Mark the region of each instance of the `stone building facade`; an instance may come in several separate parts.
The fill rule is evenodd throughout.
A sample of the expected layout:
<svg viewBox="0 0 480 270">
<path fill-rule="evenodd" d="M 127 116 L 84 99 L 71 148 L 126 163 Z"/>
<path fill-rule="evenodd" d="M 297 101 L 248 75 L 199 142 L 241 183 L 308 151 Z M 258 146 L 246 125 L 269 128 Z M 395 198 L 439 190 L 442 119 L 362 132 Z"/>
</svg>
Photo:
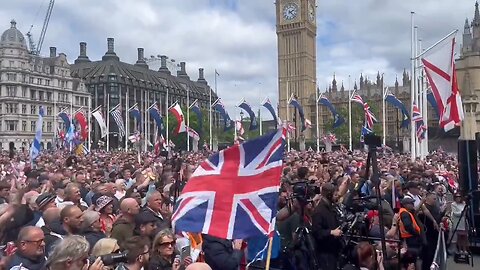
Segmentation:
<svg viewBox="0 0 480 270">
<path fill-rule="evenodd" d="M 43 134 L 41 145 L 45 148 L 51 148 L 55 144 L 55 140 L 57 127 L 62 127 L 63 123 L 56 115 L 63 109 L 72 107 L 73 111 L 88 106 L 89 95 L 79 80 L 72 78 L 69 64 L 64 53 L 57 54 L 55 47 L 51 47 L 49 57 L 43 57 L 30 54 L 24 36 L 16 27 L 16 22 L 12 19 L 10 28 L 3 32 L 0 41 L 0 148 L 4 150 L 14 149 L 21 150 L 28 150 L 30 145 L 34 138 L 40 105 L 44 107 L 45 114 L 43 122 Z"/>
</svg>

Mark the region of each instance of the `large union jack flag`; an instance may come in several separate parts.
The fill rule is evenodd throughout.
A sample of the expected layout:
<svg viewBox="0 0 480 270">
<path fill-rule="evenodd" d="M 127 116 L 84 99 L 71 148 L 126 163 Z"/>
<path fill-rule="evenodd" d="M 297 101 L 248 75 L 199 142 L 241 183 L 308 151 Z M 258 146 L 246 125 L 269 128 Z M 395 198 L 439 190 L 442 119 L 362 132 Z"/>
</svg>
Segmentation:
<svg viewBox="0 0 480 270">
<path fill-rule="evenodd" d="M 199 232 L 226 239 L 245 239 L 253 236 L 266 235 L 272 231 L 272 222 L 276 214 L 278 195 L 282 165 L 282 159 L 285 146 L 286 128 L 280 128 L 278 132 L 269 134 L 244 143 L 239 145 L 235 145 L 212 156 L 201 164 L 195 171 L 187 183 L 178 199 L 175 210 L 172 216 L 172 224 L 176 232 Z"/>
</svg>

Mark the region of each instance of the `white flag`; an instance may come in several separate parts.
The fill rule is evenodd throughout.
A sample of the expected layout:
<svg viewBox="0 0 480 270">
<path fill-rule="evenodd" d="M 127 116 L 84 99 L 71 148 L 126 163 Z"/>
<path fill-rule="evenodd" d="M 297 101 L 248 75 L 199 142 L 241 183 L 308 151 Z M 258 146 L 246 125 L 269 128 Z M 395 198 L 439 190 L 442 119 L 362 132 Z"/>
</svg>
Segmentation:
<svg viewBox="0 0 480 270">
<path fill-rule="evenodd" d="M 108 133 L 106 123 L 104 118 L 100 109 L 92 113 L 92 114 L 97 121 L 100 127 L 101 133 L 101 138 L 105 137 L 107 134 Z"/>
</svg>

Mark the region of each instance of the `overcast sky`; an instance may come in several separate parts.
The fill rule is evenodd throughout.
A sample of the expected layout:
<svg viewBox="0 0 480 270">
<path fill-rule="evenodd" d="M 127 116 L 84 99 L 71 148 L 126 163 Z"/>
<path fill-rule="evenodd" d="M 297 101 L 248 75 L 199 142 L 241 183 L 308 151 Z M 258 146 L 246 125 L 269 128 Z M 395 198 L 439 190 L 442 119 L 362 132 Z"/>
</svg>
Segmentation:
<svg viewBox="0 0 480 270">
<path fill-rule="evenodd" d="M 58 52 L 66 53 L 70 62 L 76 59 L 79 50 L 78 42 L 87 41 L 87 53 L 91 60 L 99 60 L 106 50 L 106 37 L 115 37 L 115 51 L 122 61 L 134 63 L 137 57 L 136 47 L 144 47 L 146 56 L 155 55 L 166 55 L 175 60 L 187 62 L 187 71 L 192 79 L 198 78 L 198 68 L 203 66 L 208 83 L 213 87 L 215 68 L 220 74 L 218 81 L 218 91 L 233 116 L 240 111 L 233 108 L 244 96 L 254 108 L 267 96 L 277 104 L 277 44 L 275 28 L 275 11 L 274 0 L 57 0 L 52 15 L 41 54 L 47 55 L 49 46 L 56 46 Z M 388 84 L 393 85 L 397 74 L 400 80 L 403 69 L 409 67 L 410 45 L 410 11 L 416 11 L 416 23 L 419 28 L 419 34 L 425 48 L 456 28 L 460 30 L 457 39 L 460 44 L 465 18 L 473 19 L 475 0 L 319 0 L 317 4 L 317 79 L 322 92 L 336 73 L 339 84 L 343 81 L 348 88 L 348 76 L 352 75 L 351 85 L 363 73 L 373 80 L 378 72 L 384 73 Z M 38 39 L 49 0 L 1 0 L 0 22 L 6 30 L 12 18 L 16 19 L 18 28 L 25 34 L 33 23 L 32 35 Z M 151 67 L 158 70 L 158 63 L 152 63 Z"/>
</svg>

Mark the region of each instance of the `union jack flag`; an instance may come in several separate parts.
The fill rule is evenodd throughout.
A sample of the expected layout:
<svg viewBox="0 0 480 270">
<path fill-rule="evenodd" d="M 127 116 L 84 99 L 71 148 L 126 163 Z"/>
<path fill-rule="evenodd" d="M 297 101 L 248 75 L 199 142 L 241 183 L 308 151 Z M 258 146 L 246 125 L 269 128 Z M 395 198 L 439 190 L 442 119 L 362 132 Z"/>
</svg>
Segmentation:
<svg viewBox="0 0 480 270">
<path fill-rule="evenodd" d="M 272 230 L 272 225 L 276 212 L 278 194 L 286 134 L 286 128 L 281 128 L 275 133 L 268 134 L 221 151 L 202 163 L 195 171 L 183 190 L 172 216 L 172 225 L 176 232 L 199 232 L 226 239 L 246 239 L 250 237 L 269 234 Z"/>
<path fill-rule="evenodd" d="M 427 128 L 424 123 L 423 118 L 417 105 L 415 103 L 413 106 L 412 119 L 416 124 L 416 135 L 420 143 L 423 139 L 425 139 L 425 135 Z"/>
</svg>

